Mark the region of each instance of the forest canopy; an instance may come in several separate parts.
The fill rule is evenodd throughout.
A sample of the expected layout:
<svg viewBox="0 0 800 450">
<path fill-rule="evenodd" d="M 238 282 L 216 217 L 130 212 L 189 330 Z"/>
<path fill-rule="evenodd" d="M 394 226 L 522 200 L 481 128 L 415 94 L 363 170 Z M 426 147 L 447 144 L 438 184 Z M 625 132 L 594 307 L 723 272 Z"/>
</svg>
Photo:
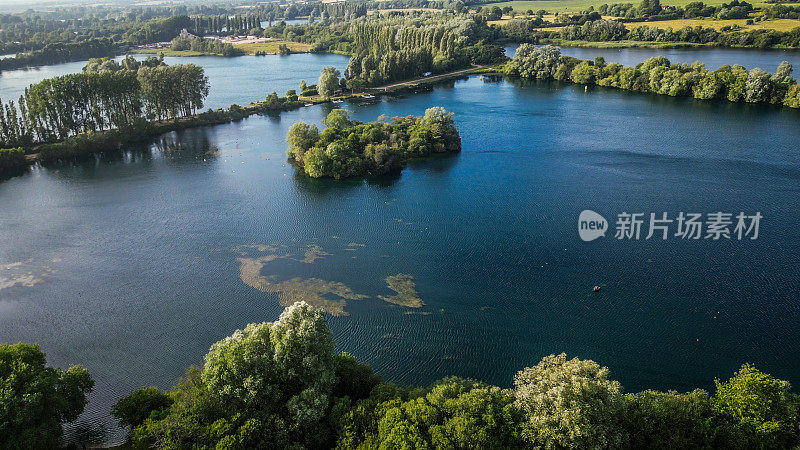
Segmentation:
<svg viewBox="0 0 800 450">
<path fill-rule="evenodd" d="M 647 449 L 740 448 L 785 449 L 800 444 L 800 402 L 787 383 L 746 364 L 727 381 L 717 380 L 714 396 L 700 388 L 688 393 L 646 391 L 626 394 L 618 381 L 612 379 L 609 369 L 591 360 L 571 359 L 564 354 L 546 356 L 533 366 L 520 370 L 513 379 L 513 387 L 503 388 L 472 379 L 447 377 L 427 387 L 400 387 L 383 381 L 366 365 L 347 353 L 335 354 L 333 337 L 323 313 L 302 302 L 287 307 L 276 322 L 249 325 L 212 346 L 201 368 L 193 368 L 171 392 L 145 387 L 120 400 L 112 411 L 122 426 L 131 426 L 129 438 L 134 448 L 220 448 L 453 449 Z"/>
</svg>

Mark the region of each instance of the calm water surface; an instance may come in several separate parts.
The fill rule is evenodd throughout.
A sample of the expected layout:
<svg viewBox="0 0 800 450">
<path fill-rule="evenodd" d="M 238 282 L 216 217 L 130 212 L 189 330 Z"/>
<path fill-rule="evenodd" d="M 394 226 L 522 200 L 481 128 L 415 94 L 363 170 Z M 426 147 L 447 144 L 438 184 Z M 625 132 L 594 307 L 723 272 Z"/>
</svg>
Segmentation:
<svg viewBox="0 0 800 450">
<path fill-rule="evenodd" d="M 462 154 L 413 162 L 400 174 L 368 181 L 320 181 L 298 176 L 285 159 L 287 128 L 299 120 L 320 124 L 329 107 L 321 106 L 162 136 L 123 155 L 43 168 L 0 184 L 0 342 L 39 342 L 53 365 L 83 364 L 98 381 L 82 422 L 107 426 L 109 442 L 122 439 L 107 411 L 118 398 L 145 384 L 170 388 L 190 364 L 199 364 L 211 344 L 248 323 L 275 320 L 282 309 L 276 294 L 259 291 L 242 280 L 238 258 L 259 255 L 249 244 L 270 245 L 299 257 L 280 259 L 264 267 L 261 275 L 341 282 L 366 298 L 346 302 L 347 315 L 329 318 L 340 351 L 350 351 L 392 382 L 426 384 L 451 373 L 510 387 L 515 372 L 556 351 L 606 364 L 627 390 L 712 388 L 714 377 L 725 378 L 746 361 L 800 385 L 799 272 L 800 112 L 781 108 L 679 99 L 565 85 L 491 82 L 474 77 L 429 91 L 369 104 L 344 104 L 358 120 L 420 113 L 437 104 L 454 112 L 463 141 Z M 575 232 L 579 212 L 590 208 L 611 219 L 621 212 L 761 212 L 764 218 L 756 241 L 617 241 L 612 236 L 585 244 Z M 425 306 L 417 311 L 378 300 L 392 294 L 384 279 L 399 272 L 413 275 Z M 217 86 L 223 104 L 252 89 L 248 84 L 226 91 Z M 298 261 L 314 245 L 328 254 L 312 263 Z M 591 286 L 604 285 L 602 293 L 590 295 Z"/>
</svg>

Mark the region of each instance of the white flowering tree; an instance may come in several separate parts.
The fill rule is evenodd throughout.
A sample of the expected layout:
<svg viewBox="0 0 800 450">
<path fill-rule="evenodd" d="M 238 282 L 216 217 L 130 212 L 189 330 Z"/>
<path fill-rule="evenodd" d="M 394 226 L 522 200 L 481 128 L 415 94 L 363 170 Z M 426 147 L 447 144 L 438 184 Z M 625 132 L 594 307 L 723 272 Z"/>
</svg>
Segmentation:
<svg viewBox="0 0 800 450">
<path fill-rule="evenodd" d="M 606 448 L 620 448 L 625 443 L 627 436 L 621 424 L 625 406 L 620 383 L 608 379 L 609 370 L 590 360 L 569 359 L 563 354 L 546 356 L 536 366 L 523 369 L 515 377 L 516 406 L 524 412 L 523 436 L 532 446 L 550 449 L 563 448 L 599 449 Z"/>
</svg>

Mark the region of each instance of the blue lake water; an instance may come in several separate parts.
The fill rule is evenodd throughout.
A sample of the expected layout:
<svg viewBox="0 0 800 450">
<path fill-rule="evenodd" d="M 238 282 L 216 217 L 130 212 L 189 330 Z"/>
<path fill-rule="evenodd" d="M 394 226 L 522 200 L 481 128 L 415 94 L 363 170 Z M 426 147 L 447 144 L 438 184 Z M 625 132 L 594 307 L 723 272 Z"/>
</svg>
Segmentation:
<svg viewBox="0 0 800 450">
<path fill-rule="evenodd" d="M 800 112 L 784 108 L 666 97 L 554 83 L 517 83 L 472 77 L 422 92 L 366 104 L 342 104 L 359 120 L 421 113 L 438 104 L 453 112 L 464 143 L 461 154 L 411 162 L 401 174 L 365 181 L 312 180 L 297 174 L 285 159 L 287 129 L 298 120 L 320 124 L 331 105 L 304 108 L 277 116 L 256 116 L 236 123 L 171 133 L 119 155 L 41 168 L 0 184 L 0 342 L 39 342 L 53 365 L 81 364 L 89 368 L 97 382 L 82 422 L 108 427 L 110 442 L 122 438 L 107 411 L 118 398 L 143 385 L 170 387 L 190 364 L 199 364 L 211 344 L 248 323 L 275 320 L 282 309 L 277 294 L 256 289 L 237 258 L 253 258 L 268 252 L 295 255 L 267 263 L 259 273 L 266 278 L 338 281 L 366 298 L 346 301 L 346 315 L 328 318 L 339 348 L 367 361 L 390 382 L 425 384 L 447 375 L 461 375 L 509 387 L 516 371 L 553 352 L 593 359 L 608 367 L 627 390 L 712 388 L 714 377 L 725 378 L 745 362 L 800 385 L 800 309 L 795 298 L 800 286 L 800 209 Z M 741 212 L 763 214 L 758 240 L 615 240 L 612 233 L 589 244 L 578 239 L 577 217 L 584 208 L 597 211 L 613 223 L 618 213 Z M 384 278 L 398 273 L 413 274 L 424 308 L 412 309 L 390 304 L 377 297 L 393 295 Z M 230 81 L 241 75 L 230 69 L 231 75 L 211 79 L 222 106 L 270 89 Z M 303 68 L 278 80 L 301 79 Z M 307 250 L 321 258 L 308 263 Z"/>
</svg>

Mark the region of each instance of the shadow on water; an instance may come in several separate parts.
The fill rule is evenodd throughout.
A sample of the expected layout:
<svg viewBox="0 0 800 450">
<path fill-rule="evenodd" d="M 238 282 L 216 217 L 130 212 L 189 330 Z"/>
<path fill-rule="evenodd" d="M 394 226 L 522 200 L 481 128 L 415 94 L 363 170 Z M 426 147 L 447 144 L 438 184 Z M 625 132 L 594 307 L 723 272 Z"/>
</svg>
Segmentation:
<svg viewBox="0 0 800 450">
<path fill-rule="evenodd" d="M 62 439 L 67 448 L 81 448 L 92 447 L 104 444 L 108 435 L 108 431 L 103 424 L 92 423 L 81 421 L 65 428 L 65 432 Z"/>
<path fill-rule="evenodd" d="M 171 132 L 137 143 L 125 145 L 118 151 L 111 151 L 74 157 L 64 160 L 59 160 L 39 163 L 33 168 L 43 168 L 55 175 L 68 179 L 73 177 L 69 170 L 63 169 L 78 169 L 85 176 L 90 176 L 94 173 L 107 177 L 108 167 L 114 164 L 136 164 L 143 168 L 150 167 L 154 161 L 160 159 L 171 165 L 184 165 L 216 157 L 220 149 L 212 143 L 213 138 L 209 127 L 199 127 Z"/>
</svg>

